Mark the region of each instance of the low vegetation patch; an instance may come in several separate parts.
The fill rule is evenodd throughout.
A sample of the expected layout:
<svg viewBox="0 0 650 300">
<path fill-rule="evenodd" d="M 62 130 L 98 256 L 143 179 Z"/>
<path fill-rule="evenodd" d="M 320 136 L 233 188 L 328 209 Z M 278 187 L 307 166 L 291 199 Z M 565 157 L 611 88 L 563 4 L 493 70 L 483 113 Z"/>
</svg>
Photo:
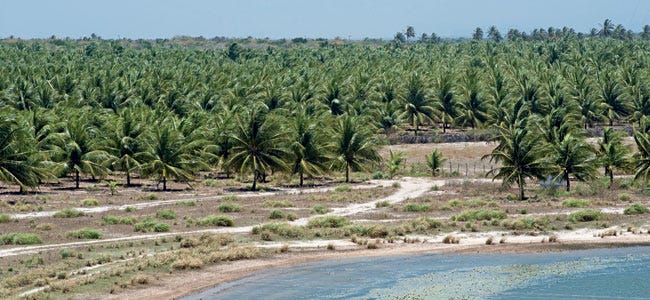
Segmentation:
<svg viewBox="0 0 650 300">
<path fill-rule="evenodd" d="M 375 204 L 376 208 L 390 207 L 388 206 L 390 206 L 390 202 L 386 200 L 382 201 L 380 201 Z"/>
<path fill-rule="evenodd" d="M 431 210 L 431 205 L 412 203 L 411 203 L 404 205 L 403 210 L 403 211 L 408 212 L 426 212 Z"/>
<path fill-rule="evenodd" d="M 352 190 L 352 188 L 348 185 L 340 185 L 342 186 L 337 186 L 334 191 L 337 192 L 348 192 Z"/>
<path fill-rule="evenodd" d="M 550 223 L 550 220 L 547 218 L 542 218 L 524 217 L 526 218 L 509 219 L 503 220 L 501 224 L 503 227 L 509 230 L 540 230 L 544 231 Z"/>
<path fill-rule="evenodd" d="M 157 211 L 156 216 L 156 217 L 160 219 L 164 219 L 169 220 L 176 219 L 176 213 L 174 210 L 168 209 L 165 209 Z"/>
<path fill-rule="evenodd" d="M 98 199 L 90 198 L 88 199 L 84 199 L 81 203 L 81 205 L 86 207 L 97 206 L 100 204 Z"/>
<path fill-rule="evenodd" d="M 313 213 L 320 214 L 324 214 L 328 212 L 329 212 L 329 208 L 326 207 L 322 205 L 319 204 L 312 207 L 311 212 Z"/>
<path fill-rule="evenodd" d="M 84 213 L 75 209 L 71 209 L 67 208 L 57 212 L 52 216 L 55 218 L 72 218 L 84 216 Z"/>
<path fill-rule="evenodd" d="M 185 200 L 187 201 L 182 201 L 176 202 L 176 205 L 183 206 L 196 206 L 196 201 L 190 200 Z"/>
<path fill-rule="evenodd" d="M 586 210 L 583 210 L 570 214 L 568 220 L 572 222 L 587 222 L 600 220 L 602 217 L 602 213 L 597 210 L 590 209 Z"/>
<path fill-rule="evenodd" d="M 42 243 L 42 239 L 38 235 L 29 233 L 7 233 L 9 234 L 0 235 L 0 245 L 27 245 L 38 244 Z"/>
<path fill-rule="evenodd" d="M 644 205 L 640 203 L 634 203 L 629 207 L 624 210 L 624 214 L 626 215 L 630 215 L 643 214 L 650 212 L 650 210 Z"/>
<path fill-rule="evenodd" d="M 122 217 L 111 215 L 107 215 L 102 218 L 102 224 L 105 225 L 121 224 L 132 225 L 136 223 L 137 223 L 137 218 L 133 217 Z"/>
<path fill-rule="evenodd" d="M 464 211 L 457 215 L 452 217 L 452 221 L 478 221 L 487 220 L 487 221 L 495 219 L 499 220 L 504 219 L 508 216 L 505 212 L 498 210 L 487 210 L 470 210 Z"/>
<path fill-rule="evenodd" d="M 11 221 L 11 217 L 9 215 L 5 214 L 0 214 L 0 223 L 6 223 Z"/>
<path fill-rule="evenodd" d="M 590 201 L 586 200 L 570 199 L 568 199 L 562 202 L 562 206 L 569 208 L 581 208 L 586 207 L 590 205 Z"/>
<path fill-rule="evenodd" d="M 264 201 L 262 205 L 265 207 L 280 208 L 294 207 L 295 206 L 294 202 L 287 200 L 278 200 L 280 201 L 274 200 L 266 200 L 268 201 Z"/>
<path fill-rule="evenodd" d="M 345 217 L 337 216 L 327 216 L 323 217 L 316 217 L 308 221 L 308 228 L 338 228 L 343 227 L 349 224 L 349 221 Z"/>
<path fill-rule="evenodd" d="M 83 229 L 72 231 L 68 231 L 66 234 L 67 237 L 81 239 L 101 239 L 103 235 L 99 232 L 93 229 L 87 228 L 83 228 Z"/>
<path fill-rule="evenodd" d="M 301 226 L 294 226 L 289 224 L 285 222 L 271 222 L 273 223 L 268 223 L 258 226 L 253 227 L 252 232 L 254 234 L 266 235 L 267 239 L 265 239 L 263 235 L 263 239 L 270 240 L 270 233 L 275 234 L 282 237 L 289 238 L 298 238 L 303 237 L 306 233 L 305 228 Z"/>
<path fill-rule="evenodd" d="M 211 215 L 206 217 L 205 217 L 197 221 L 197 224 L 201 226 L 215 226 L 230 227 L 234 226 L 234 221 L 229 217 L 221 215 Z"/>
<path fill-rule="evenodd" d="M 170 231 L 170 227 L 167 223 L 159 222 L 149 217 L 142 221 L 134 224 L 134 230 L 137 232 L 166 232 Z"/>
<path fill-rule="evenodd" d="M 42 223 L 37 225 L 36 225 L 35 229 L 42 231 L 49 231 L 55 228 L 56 227 L 54 224 L 50 223 Z"/>
<path fill-rule="evenodd" d="M 274 209 L 275 210 L 271 210 L 269 216 L 270 219 L 282 219 L 285 217 L 285 213 L 284 212 L 280 210 Z"/>
<path fill-rule="evenodd" d="M 241 209 L 240 205 L 235 203 L 227 202 L 228 203 L 223 203 L 218 206 L 218 210 L 221 212 L 226 213 L 239 212 L 242 210 Z"/>
</svg>

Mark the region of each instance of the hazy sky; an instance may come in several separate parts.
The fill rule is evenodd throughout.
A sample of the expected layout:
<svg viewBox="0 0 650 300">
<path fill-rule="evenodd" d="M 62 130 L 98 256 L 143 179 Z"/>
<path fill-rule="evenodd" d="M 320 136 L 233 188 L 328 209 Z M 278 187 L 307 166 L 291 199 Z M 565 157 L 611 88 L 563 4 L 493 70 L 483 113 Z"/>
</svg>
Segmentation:
<svg viewBox="0 0 650 300">
<path fill-rule="evenodd" d="M 581 32 L 587 32 L 607 18 L 639 32 L 642 26 L 650 23 L 650 0 L 543 0 L 537 1 L 515 0 L 327 0 L 212 0 L 2 0 L 0 7 L 0 37 L 15 36 L 25 38 L 35 38 L 52 36 L 78 38 L 95 33 L 104 38 L 165 38 L 179 35 L 202 36 L 210 38 L 215 36 L 242 37 L 250 36 L 263 38 L 322 37 L 330 38 L 337 37 L 359 39 L 366 37 L 381 38 L 390 38 L 398 31 L 409 25 L 414 26 L 417 34 L 434 32 L 443 37 L 469 36 L 474 28 L 495 25 L 504 33 L 511 27 L 528 31 L 534 28 L 570 26 Z"/>
</svg>

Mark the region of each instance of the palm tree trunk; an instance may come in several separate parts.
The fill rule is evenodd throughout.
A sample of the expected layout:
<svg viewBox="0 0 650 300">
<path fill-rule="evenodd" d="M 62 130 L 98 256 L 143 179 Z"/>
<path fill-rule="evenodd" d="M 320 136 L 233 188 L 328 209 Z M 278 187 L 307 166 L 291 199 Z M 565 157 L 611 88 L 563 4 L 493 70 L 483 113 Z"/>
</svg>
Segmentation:
<svg viewBox="0 0 650 300">
<path fill-rule="evenodd" d="M 301 189 L 303 186 L 304 179 L 304 175 L 302 171 L 299 172 L 300 178 L 300 183 L 299 185 Z"/>
<path fill-rule="evenodd" d="M 570 192 L 570 181 L 568 172 L 565 171 L 564 178 L 565 176 L 566 184 L 566 191 L 569 192 Z"/>
<path fill-rule="evenodd" d="M 126 174 L 127 187 L 128 186 L 132 185 L 131 184 L 131 178 L 130 173 L 127 169 Z"/>
<path fill-rule="evenodd" d="M 609 171 L 607 172 L 609 172 L 610 184 L 609 189 L 612 189 L 613 187 L 613 182 L 614 178 L 613 174 L 613 171 L 610 167 L 610 169 L 605 172 Z"/>
<path fill-rule="evenodd" d="M 258 176 L 257 171 L 254 171 L 253 181 L 252 185 L 252 189 L 250 190 L 254 191 L 256 190 L 257 178 Z"/>
<path fill-rule="evenodd" d="M 79 170 L 75 169 L 75 181 L 76 183 L 75 188 L 78 189 L 79 189 L 80 181 L 80 177 Z"/>
<path fill-rule="evenodd" d="M 524 190 L 524 180 L 522 176 L 520 174 L 518 177 L 519 196 L 519 200 L 523 201 L 525 199 Z"/>
<path fill-rule="evenodd" d="M 346 181 L 344 182 L 349 183 L 349 174 L 350 170 L 349 163 L 346 163 Z"/>
<path fill-rule="evenodd" d="M 419 125 L 417 121 L 417 120 L 418 119 L 414 120 L 415 134 L 416 138 L 418 135 L 418 133 Z"/>
<path fill-rule="evenodd" d="M 163 185 L 163 191 L 166 191 L 167 189 L 166 185 L 167 179 L 166 181 L 166 176 L 164 176 L 162 177 Z"/>
<path fill-rule="evenodd" d="M 446 133 L 447 123 L 446 121 L 443 121 L 443 133 Z"/>
</svg>

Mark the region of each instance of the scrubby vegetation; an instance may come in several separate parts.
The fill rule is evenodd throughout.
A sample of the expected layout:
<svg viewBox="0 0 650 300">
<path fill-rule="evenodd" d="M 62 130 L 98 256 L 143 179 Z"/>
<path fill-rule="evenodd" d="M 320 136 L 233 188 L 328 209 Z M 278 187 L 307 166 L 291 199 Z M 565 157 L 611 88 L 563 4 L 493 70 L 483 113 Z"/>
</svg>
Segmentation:
<svg viewBox="0 0 650 300">
<path fill-rule="evenodd" d="M 596 221 L 601 219 L 603 215 L 600 211 L 596 210 L 592 210 L 590 209 L 588 210 L 583 210 L 576 212 L 570 214 L 568 220 L 572 222 L 587 222 Z"/>
<path fill-rule="evenodd" d="M 155 221 L 155 220 L 151 218 L 147 218 L 139 222 L 134 224 L 134 230 L 137 232 L 166 232 L 170 231 L 170 227 L 168 224 L 161 222 Z"/>
<path fill-rule="evenodd" d="M 84 213 L 78 210 L 72 209 L 64 209 L 57 212 L 52 216 L 55 218 L 72 218 L 84 216 Z"/>
<path fill-rule="evenodd" d="M 93 229 L 87 228 L 83 228 L 83 229 L 72 231 L 66 232 L 66 236 L 79 239 L 101 239 L 103 235 L 99 232 Z"/>
<path fill-rule="evenodd" d="M 650 210 L 644 205 L 639 203 L 635 203 L 633 204 L 624 210 L 624 214 L 626 215 L 630 215 L 643 214 L 650 212 Z"/>
<path fill-rule="evenodd" d="M 35 234 L 25 233 L 9 233 L 7 234 L 0 235 L 0 245 L 25 245 L 38 244 L 42 243 L 41 237 Z"/>
<path fill-rule="evenodd" d="M 234 221 L 229 217 L 220 215 L 211 215 L 198 220 L 197 224 L 203 226 L 216 226 L 231 227 L 235 225 Z"/>
</svg>

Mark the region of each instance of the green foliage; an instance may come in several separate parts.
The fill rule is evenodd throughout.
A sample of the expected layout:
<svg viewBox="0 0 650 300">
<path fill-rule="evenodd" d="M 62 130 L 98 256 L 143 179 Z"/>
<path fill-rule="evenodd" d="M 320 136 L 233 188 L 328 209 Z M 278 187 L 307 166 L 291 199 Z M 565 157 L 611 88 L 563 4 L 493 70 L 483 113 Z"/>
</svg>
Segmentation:
<svg viewBox="0 0 650 300">
<path fill-rule="evenodd" d="M 133 217 L 122 217 L 111 215 L 107 215 L 103 217 L 102 218 L 102 224 L 106 225 L 121 224 L 133 225 L 137 222 L 137 218 Z"/>
<path fill-rule="evenodd" d="M 294 207 L 295 205 L 292 201 L 286 200 L 265 200 L 262 205 L 265 207 L 282 208 L 290 207 Z"/>
<path fill-rule="evenodd" d="M 191 206 L 196 206 L 196 201 L 190 200 L 186 200 L 182 201 L 176 202 L 176 205 L 183 206 L 188 206 L 193 207 Z"/>
<path fill-rule="evenodd" d="M 165 209 L 157 211 L 156 216 L 157 218 L 162 219 L 170 220 L 172 219 L 176 219 L 176 213 L 174 210 L 170 209 Z"/>
<path fill-rule="evenodd" d="M 477 221 L 499 219 L 505 219 L 507 216 L 505 212 L 498 210 L 492 210 L 486 209 L 488 210 L 470 210 L 464 211 L 457 215 L 452 217 L 452 221 Z"/>
<path fill-rule="evenodd" d="M 307 226 L 310 228 L 340 228 L 345 226 L 349 224 L 349 221 L 345 217 L 337 216 L 324 216 L 322 217 L 317 217 L 310 219 Z"/>
<path fill-rule="evenodd" d="M 322 205 L 318 204 L 313 207 L 312 206 L 311 212 L 313 213 L 320 214 L 324 214 L 330 211 L 328 210 L 330 209 Z"/>
<path fill-rule="evenodd" d="M 0 245 L 27 245 L 38 244 L 42 243 L 41 237 L 35 234 L 25 233 L 7 233 L 9 234 L 0 235 Z"/>
<path fill-rule="evenodd" d="M 341 186 L 337 186 L 334 191 L 338 193 L 347 192 L 351 191 L 353 189 L 348 185 L 339 185 Z"/>
<path fill-rule="evenodd" d="M 68 237 L 80 239 L 101 239 L 103 235 L 99 232 L 93 229 L 88 228 L 84 228 L 79 230 L 71 231 L 66 232 L 66 236 Z"/>
<path fill-rule="evenodd" d="M 98 206 L 99 204 L 99 200 L 92 198 L 88 198 L 90 199 L 84 199 L 81 203 L 82 206 L 87 206 L 85 207 L 92 206 Z"/>
<path fill-rule="evenodd" d="M 375 204 L 376 208 L 388 207 L 390 206 L 390 202 L 388 201 L 380 201 Z"/>
<path fill-rule="evenodd" d="M 602 213 L 597 210 L 589 209 L 587 210 L 583 210 L 575 212 L 570 214 L 568 220 L 572 222 L 588 222 L 600 220 L 602 217 Z"/>
<path fill-rule="evenodd" d="M 66 208 L 66 209 L 61 210 L 56 212 L 53 216 L 55 218 L 72 218 L 84 216 L 84 213 L 80 211 L 73 209 Z"/>
<path fill-rule="evenodd" d="M 0 214 L 0 223 L 6 223 L 11 221 L 11 217 L 9 215 L 5 214 Z"/>
<path fill-rule="evenodd" d="M 334 141 L 332 147 L 339 167 L 345 171 L 345 182 L 350 182 L 349 172 L 353 171 L 366 171 L 368 164 L 381 161 L 381 158 L 376 150 L 377 142 L 368 127 L 363 125 L 367 122 L 360 116 L 344 115 L 337 120 L 334 129 Z"/>
<path fill-rule="evenodd" d="M 403 210 L 403 211 L 408 212 L 426 212 L 431 210 L 431 209 L 430 205 L 413 203 L 411 203 L 404 205 Z"/>
<path fill-rule="evenodd" d="M 426 156 L 426 164 L 429 169 L 430 170 L 433 177 L 437 176 L 440 172 L 442 165 L 445 161 L 446 160 L 442 158 L 442 155 L 440 151 L 436 149 L 434 149 L 431 154 Z"/>
<path fill-rule="evenodd" d="M 280 210 L 275 209 L 270 211 L 269 216 L 270 219 L 281 219 L 285 217 L 285 212 L 284 212 Z"/>
<path fill-rule="evenodd" d="M 569 208 L 580 208 L 589 206 L 591 204 L 590 201 L 586 200 L 571 199 L 567 199 L 562 202 L 562 206 Z"/>
<path fill-rule="evenodd" d="M 397 175 L 400 170 L 400 169 L 405 158 L 404 159 L 405 153 L 403 152 L 394 152 L 391 150 L 389 150 L 389 156 L 390 154 L 388 165 L 387 165 L 389 173 L 389 178 L 391 179 L 396 175 Z"/>
<path fill-rule="evenodd" d="M 624 214 L 626 215 L 630 215 L 643 214 L 650 212 L 650 210 L 644 205 L 640 203 L 634 203 L 629 207 L 624 210 Z"/>
<path fill-rule="evenodd" d="M 148 217 L 149 218 L 146 218 L 140 222 L 134 224 L 134 231 L 139 232 L 166 232 L 170 231 L 170 228 L 168 224 L 161 222 L 159 222 L 153 219 Z"/>
<path fill-rule="evenodd" d="M 239 204 L 233 203 L 227 202 L 229 203 L 223 203 L 218 206 L 218 210 L 221 212 L 228 213 L 237 212 L 241 211 L 241 208 Z"/>
<path fill-rule="evenodd" d="M 230 217 L 219 215 L 211 215 L 198 220 L 197 224 L 201 226 L 215 226 L 230 227 L 234 226 L 234 222 Z"/>
</svg>

